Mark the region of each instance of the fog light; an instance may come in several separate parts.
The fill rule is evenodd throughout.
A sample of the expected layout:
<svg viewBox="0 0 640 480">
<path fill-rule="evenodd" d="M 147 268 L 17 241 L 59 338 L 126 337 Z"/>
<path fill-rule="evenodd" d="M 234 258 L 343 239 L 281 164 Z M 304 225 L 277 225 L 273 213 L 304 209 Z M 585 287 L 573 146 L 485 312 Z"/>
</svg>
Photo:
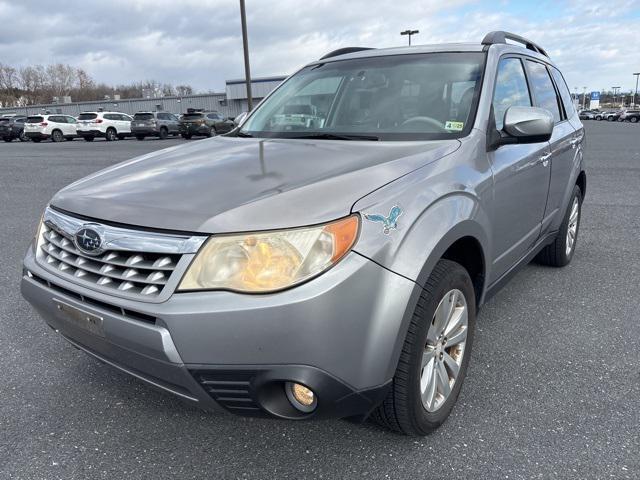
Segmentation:
<svg viewBox="0 0 640 480">
<path fill-rule="evenodd" d="M 285 387 L 286 393 L 289 400 L 296 409 L 306 413 L 312 412 L 317 407 L 317 398 L 313 391 L 307 387 L 301 384 L 292 382 L 286 382 Z"/>
</svg>

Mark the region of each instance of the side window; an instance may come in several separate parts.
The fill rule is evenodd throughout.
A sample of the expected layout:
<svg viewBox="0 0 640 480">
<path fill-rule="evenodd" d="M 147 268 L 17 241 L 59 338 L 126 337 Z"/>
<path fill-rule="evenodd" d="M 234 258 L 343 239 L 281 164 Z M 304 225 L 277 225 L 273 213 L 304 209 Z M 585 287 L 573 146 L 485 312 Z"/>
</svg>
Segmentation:
<svg viewBox="0 0 640 480">
<path fill-rule="evenodd" d="M 528 67 L 530 74 L 530 80 L 536 102 L 536 106 L 547 110 L 552 113 L 555 123 L 561 122 L 561 115 L 557 96 L 551 79 L 545 65 L 531 60 L 527 60 Z"/>
<path fill-rule="evenodd" d="M 76 119 L 72 117 L 67 116 L 66 119 L 67 123 L 72 124 L 73 124 L 77 123 Z"/>
<path fill-rule="evenodd" d="M 503 58 L 499 63 L 494 94 L 493 105 L 496 126 L 498 130 L 502 130 L 503 126 L 505 111 L 512 106 L 532 106 L 531 102 L 530 93 L 527 84 L 526 78 L 521 60 L 517 58 Z"/>
<path fill-rule="evenodd" d="M 103 117 L 106 120 L 113 120 L 113 116 L 110 114 L 104 114 Z"/>
<path fill-rule="evenodd" d="M 160 113 L 157 115 L 158 119 L 163 120 L 168 120 L 170 119 L 168 114 L 164 113 Z"/>
<path fill-rule="evenodd" d="M 51 122 L 56 123 L 66 123 L 66 120 L 62 117 L 56 116 L 52 116 L 47 119 Z"/>
<path fill-rule="evenodd" d="M 210 119 L 217 120 L 221 119 L 220 118 L 219 115 L 215 113 L 213 113 L 206 116 Z"/>
<path fill-rule="evenodd" d="M 570 92 L 566 83 L 560 71 L 553 67 L 550 68 L 550 69 L 563 102 L 564 108 L 568 118 L 571 118 L 575 113 L 575 109 L 574 104 L 572 100 Z"/>
</svg>

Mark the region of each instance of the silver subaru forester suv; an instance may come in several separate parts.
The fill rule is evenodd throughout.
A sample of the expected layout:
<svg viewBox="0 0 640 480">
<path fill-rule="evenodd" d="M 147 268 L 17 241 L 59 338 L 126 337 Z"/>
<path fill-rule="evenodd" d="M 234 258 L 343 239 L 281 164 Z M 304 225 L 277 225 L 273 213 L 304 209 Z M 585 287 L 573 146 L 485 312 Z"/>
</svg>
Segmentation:
<svg viewBox="0 0 640 480">
<path fill-rule="evenodd" d="M 507 32 L 491 32 L 478 44 L 450 44 L 387 49 L 339 49 L 302 68 L 273 92 L 231 134 L 151 153 L 106 169 L 73 183 L 56 194 L 44 211 L 35 239 L 25 258 L 21 292 L 53 329 L 75 346 L 117 368 L 203 408 L 297 420 L 328 417 L 370 418 L 403 434 L 424 435 L 439 426 L 449 414 L 459 394 L 470 359 L 477 311 L 519 268 L 533 259 L 556 268 L 568 264 L 574 255 L 587 179 L 583 167 L 583 128 L 562 75 L 538 44 Z"/>
</svg>

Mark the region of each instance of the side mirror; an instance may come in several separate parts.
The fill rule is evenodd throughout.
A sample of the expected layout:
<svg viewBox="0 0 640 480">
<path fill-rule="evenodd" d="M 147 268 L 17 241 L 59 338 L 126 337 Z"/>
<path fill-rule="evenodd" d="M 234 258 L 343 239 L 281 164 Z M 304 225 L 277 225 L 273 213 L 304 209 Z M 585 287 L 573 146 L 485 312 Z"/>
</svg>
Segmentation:
<svg viewBox="0 0 640 480">
<path fill-rule="evenodd" d="M 512 106 L 506 110 L 504 118 L 504 125 L 503 129 L 508 135 L 516 140 L 516 142 L 505 142 L 508 143 L 535 143 L 548 141 L 551 137 L 554 125 L 554 120 L 553 116 L 548 110 L 540 108 L 532 107 Z"/>
<path fill-rule="evenodd" d="M 248 113 L 246 112 L 242 112 L 233 119 L 233 122 L 235 126 L 239 126 L 243 121 L 246 117 Z"/>
</svg>

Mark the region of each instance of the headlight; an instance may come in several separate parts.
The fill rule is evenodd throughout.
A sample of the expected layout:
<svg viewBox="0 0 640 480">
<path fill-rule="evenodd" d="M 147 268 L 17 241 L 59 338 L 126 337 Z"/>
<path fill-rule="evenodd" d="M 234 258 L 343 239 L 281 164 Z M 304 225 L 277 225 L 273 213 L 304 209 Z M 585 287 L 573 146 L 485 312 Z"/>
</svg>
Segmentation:
<svg viewBox="0 0 640 480">
<path fill-rule="evenodd" d="M 355 215 L 324 225 L 289 230 L 232 235 L 213 236 L 205 243 L 188 269 L 181 282 L 178 290 L 207 290 L 220 289 L 256 293 L 272 292 L 298 284 L 326 270 L 338 262 L 352 247 L 357 237 L 359 226 L 359 217 Z"/>
</svg>

